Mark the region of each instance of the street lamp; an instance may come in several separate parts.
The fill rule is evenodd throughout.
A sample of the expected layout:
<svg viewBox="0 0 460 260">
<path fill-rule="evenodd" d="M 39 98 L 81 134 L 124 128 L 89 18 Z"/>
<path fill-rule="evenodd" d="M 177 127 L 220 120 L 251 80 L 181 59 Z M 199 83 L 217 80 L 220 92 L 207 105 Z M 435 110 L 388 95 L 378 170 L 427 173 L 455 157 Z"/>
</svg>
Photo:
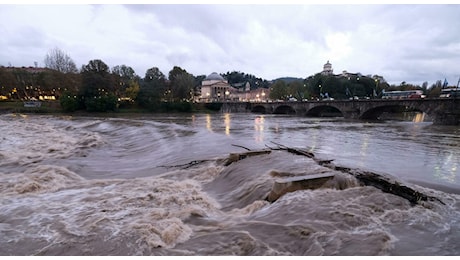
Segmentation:
<svg viewBox="0 0 460 260">
<path fill-rule="evenodd" d="M 230 94 L 228 90 L 226 90 L 225 93 L 224 99 L 227 100 L 229 95 Z"/>
<path fill-rule="evenodd" d="M 322 99 L 322 87 L 320 83 L 319 87 L 320 91 L 320 96 Z"/>
<path fill-rule="evenodd" d="M 375 79 L 375 89 L 373 94 L 374 98 L 376 97 L 378 85 L 378 79 Z"/>
</svg>

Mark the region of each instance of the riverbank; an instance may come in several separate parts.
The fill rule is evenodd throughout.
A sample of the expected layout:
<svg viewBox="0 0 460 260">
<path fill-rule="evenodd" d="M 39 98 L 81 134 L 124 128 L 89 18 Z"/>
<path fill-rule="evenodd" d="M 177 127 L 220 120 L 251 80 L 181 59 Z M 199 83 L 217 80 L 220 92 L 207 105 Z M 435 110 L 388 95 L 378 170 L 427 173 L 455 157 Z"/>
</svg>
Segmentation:
<svg viewBox="0 0 460 260">
<path fill-rule="evenodd" d="M 0 114 L 11 113 L 38 114 L 46 114 L 69 115 L 76 115 L 83 116 L 87 115 L 92 116 L 96 115 L 99 116 L 113 116 L 122 115 L 124 116 L 132 114 L 134 115 L 145 114 L 160 113 L 153 111 L 147 110 L 134 105 L 130 106 L 124 106 L 119 108 L 115 111 L 101 112 L 90 112 L 83 110 L 79 110 L 72 112 L 67 112 L 63 110 L 59 102 L 60 101 L 42 101 L 40 107 L 24 107 L 24 102 L 20 101 L 0 101 Z M 179 113 L 192 113 L 199 112 L 214 113 L 220 111 L 220 106 L 210 106 L 205 103 L 192 103 L 192 107 L 191 111 Z M 170 111 L 173 112 L 178 112 L 176 111 Z"/>
<path fill-rule="evenodd" d="M 0 113 L 63 113 L 63 111 L 58 101 L 42 101 L 40 107 L 24 107 L 24 102 L 20 101 L 1 101 L 0 104 Z"/>
</svg>

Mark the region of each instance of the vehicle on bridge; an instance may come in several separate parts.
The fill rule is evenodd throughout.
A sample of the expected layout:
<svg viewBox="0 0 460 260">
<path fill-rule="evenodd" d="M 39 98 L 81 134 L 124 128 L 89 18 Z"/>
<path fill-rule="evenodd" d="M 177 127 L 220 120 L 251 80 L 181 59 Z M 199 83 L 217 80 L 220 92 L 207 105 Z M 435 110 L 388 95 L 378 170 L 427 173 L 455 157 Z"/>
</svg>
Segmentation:
<svg viewBox="0 0 460 260">
<path fill-rule="evenodd" d="M 447 98 L 460 97 L 460 90 L 457 86 L 457 88 L 447 88 L 441 89 L 440 99 L 441 98 Z"/>
<path fill-rule="evenodd" d="M 382 99 L 416 99 L 425 98 L 425 95 L 424 95 L 422 90 L 410 90 L 406 91 L 393 91 L 383 92 L 382 95 Z"/>
</svg>

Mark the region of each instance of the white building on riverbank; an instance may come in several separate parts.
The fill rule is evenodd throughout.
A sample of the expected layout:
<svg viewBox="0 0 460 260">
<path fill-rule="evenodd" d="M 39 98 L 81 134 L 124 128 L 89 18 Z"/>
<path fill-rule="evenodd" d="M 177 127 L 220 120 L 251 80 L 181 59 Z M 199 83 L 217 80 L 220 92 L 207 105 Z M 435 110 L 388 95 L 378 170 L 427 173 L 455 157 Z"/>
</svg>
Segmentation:
<svg viewBox="0 0 460 260">
<path fill-rule="evenodd" d="M 209 75 L 202 81 L 201 88 L 201 92 L 199 97 L 199 101 L 202 102 L 225 101 L 224 100 L 230 99 L 230 95 L 231 87 L 226 79 L 225 79 L 220 75 L 214 72 Z"/>
</svg>

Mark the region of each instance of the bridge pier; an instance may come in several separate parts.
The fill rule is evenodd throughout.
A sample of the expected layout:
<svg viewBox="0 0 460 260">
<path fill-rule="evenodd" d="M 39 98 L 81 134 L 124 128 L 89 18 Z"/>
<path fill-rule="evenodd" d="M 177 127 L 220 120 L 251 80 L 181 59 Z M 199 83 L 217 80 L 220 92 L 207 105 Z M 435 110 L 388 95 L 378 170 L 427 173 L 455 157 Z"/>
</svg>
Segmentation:
<svg viewBox="0 0 460 260">
<path fill-rule="evenodd" d="M 431 113 L 433 124 L 440 125 L 460 125 L 460 99 L 453 98 L 455 99 L 448 99 L 441 103 L 435 108 L 437 109 L 432 109 L 432 113 Z"/>
<path fill-rule="evenodd" d="M 361 114 L 360 115 L 360 110 L 356 108 L 357 109 L 342 110 L 343 117 L 346 119 L 359 119 Z"/>
<path fill-rule="evenodd" d="M 252 107 L 250 103 L 248 102 L 234 102 L 228 103 L 230 102 L 225 102 L 221 104 L 221 108 L 220 111 L 226 113 L 238 113 L 251 112 Z"/>
<path fill-rule="evenodd" d="M 440 125 L 460 125 L 460 114 L 456 113 L 437 113 L 439 114 L 435 114 L 433 118 L 433 124 Z"/>
</svg>

